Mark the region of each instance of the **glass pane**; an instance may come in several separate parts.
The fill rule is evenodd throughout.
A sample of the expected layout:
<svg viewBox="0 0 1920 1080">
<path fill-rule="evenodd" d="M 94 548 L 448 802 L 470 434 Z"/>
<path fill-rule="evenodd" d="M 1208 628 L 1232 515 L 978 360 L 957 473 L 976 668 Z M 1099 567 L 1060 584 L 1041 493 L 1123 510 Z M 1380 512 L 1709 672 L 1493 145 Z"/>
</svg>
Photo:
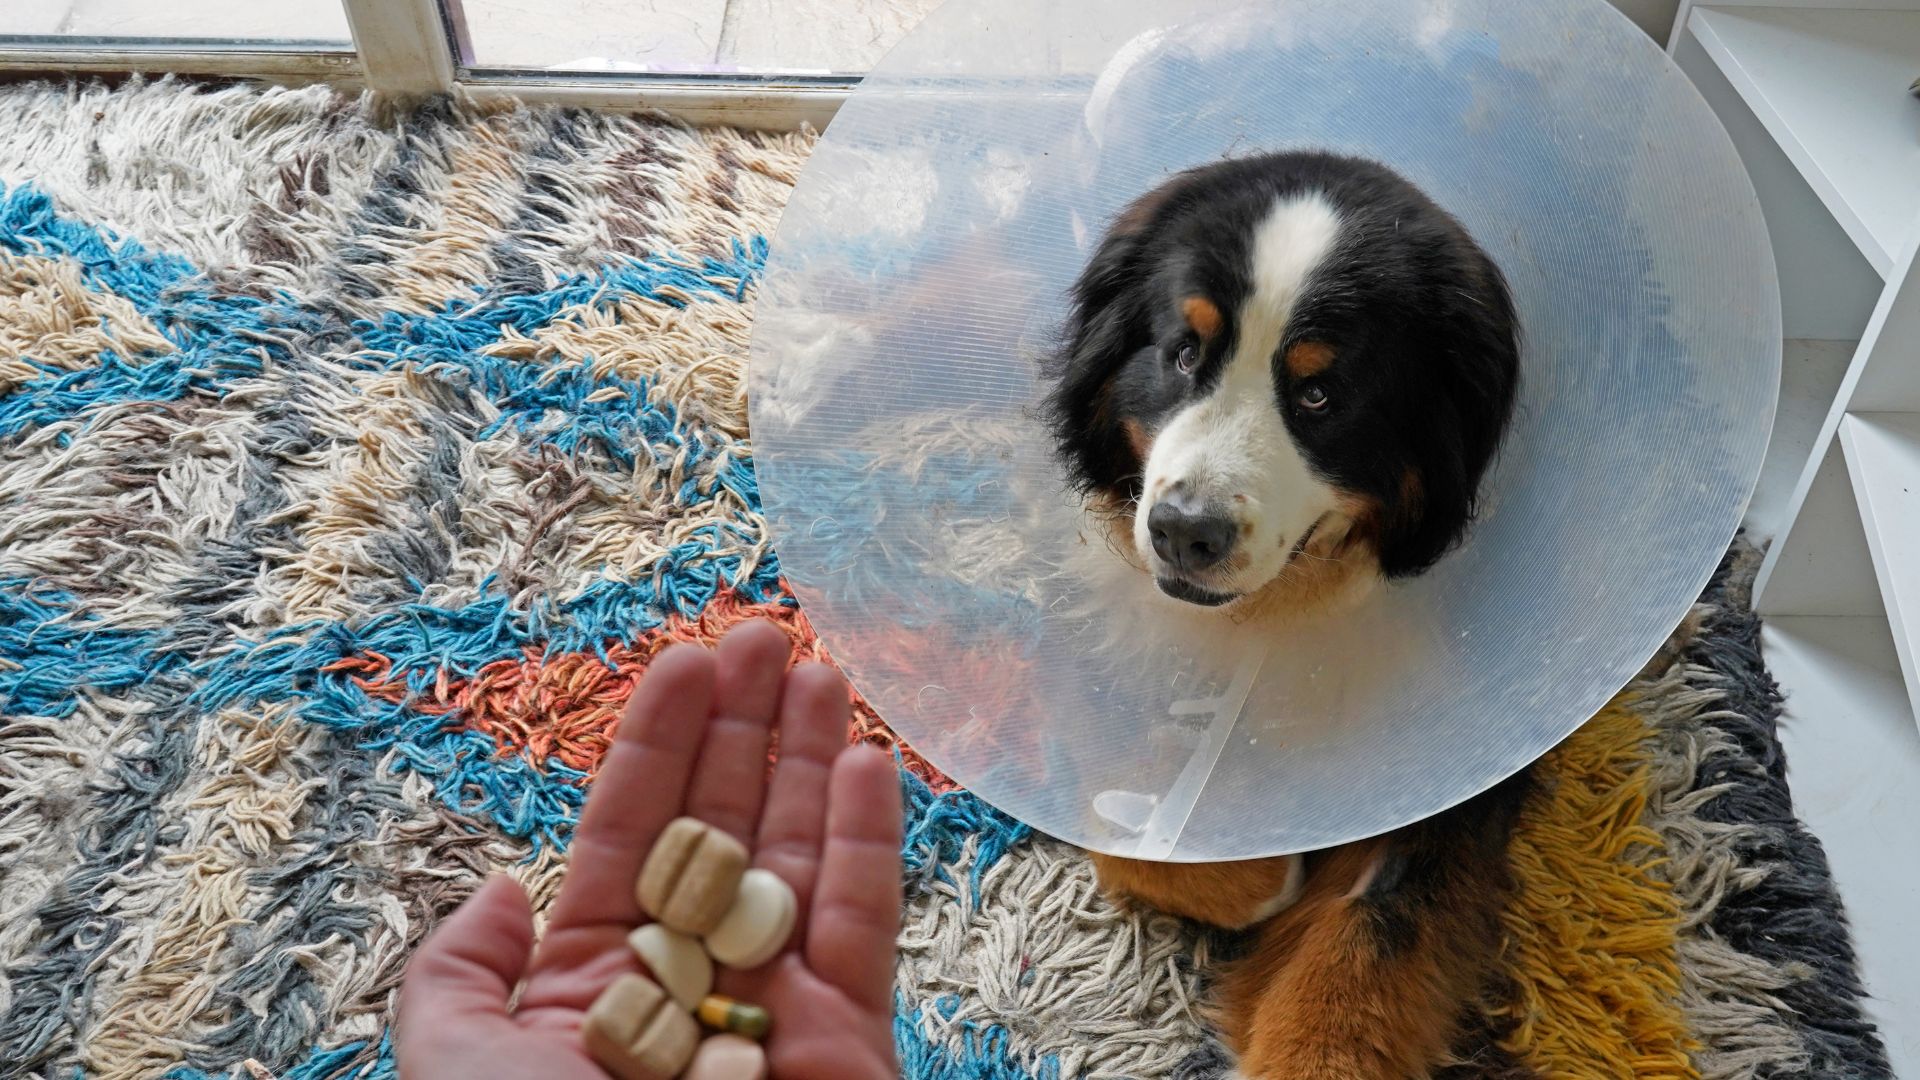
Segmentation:
<svg viewBox="0 0 1920 1080">
<path fill-rule="evenodd" d="M 941 0 L 459 0 L 448 5 L 461 22 L 473 67 L 721 75 L 860 75 Z"/>
<path fill-rule="evenodd" d="M 350 51 L 351 36 L 341 0 L 0 0 L 0 41 L 10 45 L 77 47 L 86 45 L 178 47 L 190 43 L 197 46 L 267 46 Z"/>
</svg>

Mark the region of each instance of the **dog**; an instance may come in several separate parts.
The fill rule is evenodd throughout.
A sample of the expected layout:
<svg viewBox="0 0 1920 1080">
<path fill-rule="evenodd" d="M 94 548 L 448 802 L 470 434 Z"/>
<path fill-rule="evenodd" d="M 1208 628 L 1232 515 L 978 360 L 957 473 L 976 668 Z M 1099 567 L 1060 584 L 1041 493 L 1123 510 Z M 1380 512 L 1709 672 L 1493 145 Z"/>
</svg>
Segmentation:
<svg viewBox="0 0 1920 1080">
<path fill-rule="evenodd" d="M 1325 153 L 1296 151 L 1217 162 L 1176 175 L 1120 212 L 1075 283 L 1060 346 L 1047 362 L 1045 411 L 1063 465 L 1135 588 L 1140 600 L 1231 623 L 1254 611 L 1336 619 L 1342 604 L 1385 581 L 1423 574 L 1463 538 L 1510 420 L 1520 379 L 1521 329 L 1505 276 L 1464 227 L 1407 180 L 1379 163 Z M 1528 788 L 1524 773 L 1443 814 L 1382 836 L 1303 856 L 1208 864 L 1160 864 L 1094 855 L 1102 887 L 1113 899 L 1251 934 L 1247 953 L 1216 974 L 1211 1010 L 1242 1077 L 1389 1080 L 1426 1076 L 1446 1055 L 1499 956 L 1501 915 L 1511 891 L 1506 845 Z"/>
</svg>

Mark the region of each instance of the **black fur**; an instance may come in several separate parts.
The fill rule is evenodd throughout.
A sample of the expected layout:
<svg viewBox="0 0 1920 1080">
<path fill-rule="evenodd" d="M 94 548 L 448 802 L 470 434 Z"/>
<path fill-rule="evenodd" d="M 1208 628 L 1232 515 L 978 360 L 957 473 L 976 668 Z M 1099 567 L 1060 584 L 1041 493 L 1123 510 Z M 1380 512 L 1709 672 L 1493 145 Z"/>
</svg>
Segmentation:
<svg viewBox="0 0 1920 1080">
<path fill-rule="evenodd" d="M 1455 807 L 1395 832 L 1389 839 L 1380 868 L 1358 901 L 1367 915 L 1373 946 L 1380 956 L 1389 958 L 1416 947 L 1421 933 L 1435 921 L 1436 908 L 1464 891 L 1481 890 L 1503 901 L 1476 909 L 1455 906 L 1452 931 L 1467 929 L 1466 916 L 1480 917 L 1470 931 L 1472 940 L 1493 954 L 1499 939 L 1498 916 L 1513 885 L 1507 854 L 1508 842 L 1533 784 L 1531 766 L 1495 786 Z"/>
<path fill-rule="evenodd" d="M 1374 162 L 1317 153 L 1287 153 L 1217 163 L 1183 173 L 1136 202 L 1118 219 L 1073 288 L 1071 317 L 1049 371 L 1048 413 L 1068 471 L 1084 492 L 1137 500 L 1143 467 L 1123 424 L 1130 419 L 1150 430 L 1212 384 L 1233 344 L 1238 307 L 1250 291 L 1249 264 L 1255 228 L 1279 199 L 1317 190 L 1335 208 L 1342 223 L 1334 251 L 1308 282 L 1273 361 L 1275 402 L 1307 461 L 1333 486 L 1368 498 L 1381 509 L 1375 539 L 1382 571 L 1392 578 L 1423 572 L 1460 539 L 1472 518 L 1480 483 L 1510 420 L 1519 374 L 1519 328 L 1505 279 L 1459 223 L 1404 179 Z M 1312 380 L 1295 379 L 1281 360 L 1289 346 L 1302 340 L 1331 344 L 1337 360 Z M 1200 344 L 1180 313 L 1181 301 L 1197 294 L 1212 300 L 1226 320 L 1221 333 Z M 1296 403 L 1311 381 L 1333 402 L 1323 413 L 1310 413 Z M 1183 345 L 1199 344 L 1199 361 L 1189 377 L 1171 363 Z"/>
</svg>

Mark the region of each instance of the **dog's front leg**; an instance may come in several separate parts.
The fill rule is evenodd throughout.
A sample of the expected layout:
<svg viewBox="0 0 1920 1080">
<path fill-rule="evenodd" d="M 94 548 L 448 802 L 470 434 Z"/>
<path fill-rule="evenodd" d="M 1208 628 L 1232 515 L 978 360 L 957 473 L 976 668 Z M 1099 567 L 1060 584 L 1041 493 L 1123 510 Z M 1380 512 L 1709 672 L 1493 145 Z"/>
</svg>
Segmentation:
<svg viewBox="0 0 1920 1080">
<path fill-rule="evenodd" d="M 1240 1076 L 1253 1080 L 1421 1080 L 1448 1053 L 1467 1009 L 1480 998 L 1488 974 L 1500 962 L 1502 913 L 1513 891 L 1506 844 L 1528 785 L 1525 773 L 1450 811 L 1392 834 L 1318 853 L 1311 860 L 1305 890 L 1295 904 L 1260 928 L 1253 951 L 1227 968 L 1217 988 L 1216 1006 L 1224 1038 L 1239 1057 Z"/>
<path fill-rule="evenodd" d="M 1140 861 L 1096 854 L 1092 856 L 1103 891 L 1118 904 L 1143 906 L 1223 928 L 1240 929 L 1274 916 L 1299 899 L 1304 881 L 1304 856 L 1294 855 L 1243 861 L 1204 863 L 1164 863 Z"/>
</svg>

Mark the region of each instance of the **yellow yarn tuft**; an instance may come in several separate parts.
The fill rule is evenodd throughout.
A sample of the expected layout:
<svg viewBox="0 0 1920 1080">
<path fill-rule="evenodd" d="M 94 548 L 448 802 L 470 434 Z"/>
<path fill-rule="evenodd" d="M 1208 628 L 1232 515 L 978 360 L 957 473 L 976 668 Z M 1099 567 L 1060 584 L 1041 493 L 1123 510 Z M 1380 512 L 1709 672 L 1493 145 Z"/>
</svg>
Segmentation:
<svg viewBox="0 0 1920 1080">
<path fill-rule="evenodd" d="M 1677 1002 L 1682 982 L 1675 951 L 1681 908 L 1656 870 L 1664 856 L 1661 838 L 1642 822 L 1650 781 L 1648 726 L 1620 696 L 1547 756 L 1536 772 L 1541 786 L 1525 809 L 1510 849 L 1519 892 L 1505 919 L 1507 965 L 1516 988 L 1504 1046 L 1540 1076 L 1571 1080 L 1606 1077 L 1636 1080 L 1698 1080 L 1690 1058 L 1691 1040 Z"/>
</svg>

